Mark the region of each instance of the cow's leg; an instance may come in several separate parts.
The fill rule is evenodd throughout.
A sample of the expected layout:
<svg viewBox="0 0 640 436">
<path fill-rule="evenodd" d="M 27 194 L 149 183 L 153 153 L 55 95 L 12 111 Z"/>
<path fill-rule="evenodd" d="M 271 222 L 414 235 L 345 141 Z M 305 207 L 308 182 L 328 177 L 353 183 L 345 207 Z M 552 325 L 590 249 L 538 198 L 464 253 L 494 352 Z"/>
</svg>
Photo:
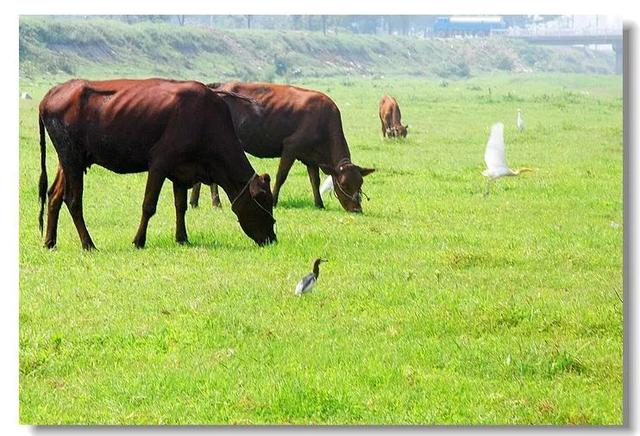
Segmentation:
<svg viewBox="0 0 640 436">
<path fill-rule="evenodd" d="M 184 244 L 188 243 L 185 221 L 185 215 L 187 208 L 187 203 L 188 189 L 182 187 L 175 183 L 173 183 L 174 202 L 176 211 L 176 230 L 175 239 L 178 244 Z"/>
<path fill-rule="evenodd" d="M 283 155 L 280 161 L 273 192 L 273 204 L 274 208 L 277 205 L 280 188 L 285 181 L 287 177 L 292 165 L 293 165 L 294 159 L 288 156 Z"/>
<path fill-rule="evenodd" d="M 201 183 L 196 183 L 192 188 L 192 190 L 189 202 L 192 208 L 197 208 L 198 206 L 200 191 L 201 187 Z"/>
<path fill-rule="evenodd" d="M 148 175 L 142 209 L 142 215 L 139 227 L 133 242 L 136 248 L 143 248 L 146 242 L 146 235 L 148 223 L 150 219 L 155 213 L 159 196 L 165 177 L 164 173 L 150 168 Z"/>
<path fill-rule="evenodd" d="M 72 169 L 70 170 L 65 170 L 63 178 L 65 182 L 64 196 L 63 197 L 80 237 L 83 249 L 90 250 L 96 248 L 86 227 L 83 215 L 83 208 L 82 204 L 83 196 L 83 171 Z"/>
<path fill-rule="evenodd" d="M 48 191 L 48 204 L 47 227 L 45 238 L 44 246 L 50 249 L 55 247 L 57 240 L 57 229 L 59 217 L 59 212 L 62 205 L 64 193 L 64 174 L 61 167 L 59 166 L 53 183 Z"/>
<path fill-rule="evenodd" d="M 213 182 L 210 186 L 211 191 L 212 205 L 215 208 L 221 208 L 221 203 L 219 195 L 218 185 L 214 183 Z"/>
<path fill-rule="evenodd" d="M 381 121 L 382 129 L 383 138 L 387 137 L 386 136 L 386 129 L 384 121 Z"/>
<path fill-rule="evenodd" d="M 319 191 L 320 180 L 319 169 L 318 165 L 307 165 L 307 169 L 311 185 L 314 198 L 314 202 L 316 207 L 323 209 L 324 207 L 323 201 Z"/>
</svg>

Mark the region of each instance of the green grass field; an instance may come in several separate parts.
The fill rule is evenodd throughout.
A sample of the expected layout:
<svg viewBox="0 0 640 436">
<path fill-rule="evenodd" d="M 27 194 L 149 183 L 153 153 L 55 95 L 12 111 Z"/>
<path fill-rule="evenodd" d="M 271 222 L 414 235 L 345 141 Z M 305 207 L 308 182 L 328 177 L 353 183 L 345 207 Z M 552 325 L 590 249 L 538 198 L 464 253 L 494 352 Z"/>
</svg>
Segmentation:
<svg viewBox="0 0 640 436">
<path fill-rule="evenodd" d="M 326 200 L 327 210 L 315 210 L 305 167 L 295 164 L 276 208 L 278 243 L 261 249 L 242 233 L 223 193 L 223 210 L 212 210 L 204 189 L 200 208 L 187 212 L 190 247 L 174 244 L 174 212 L 170 182 L 166 183 L 143 250 L 136 250 L 131 243 L 139 220 L 146 174 L 121 176 L 93 166 L 85 179 L 85 219 L 99 251 L 84 253 L 66 207 L 62 207 L 57 250 L 44 250 L 37 223 L 39 162 L 37 104 L 52 82 L 21 82 L 35 100 L 20 102 L 20 422 L 27 424 L 307 424 L 623 424 L 622 306 L 623 206 L 622 81 L 619 76 L 525 75 L 480 76 L 442 86 L 440 80 L 411 78 L 303 80 L 299 84 L 326 92 L 339 106 L 354 162 L 378 170 L 365 180 L 364 216 L 346 214 L 333 197 Z M 497 181 L 484 197 L 483 154 L 491 123 L 504 121 L 509 165 L 535 167 L 535 172 Z M 383 92 L 397 97 L 410 133 L 405 141 L 382 140 L 376 106 Z M 327 257 L 315 292 L 300 299 L 293 294 L 295 284 L 319 256 Z M 257 170 L 275 175 L 277 160 L 250 159 Z M 56 169 L 56 153 L 48 139 L 47 156 L 50 182 Z M 515 129 L 516 108 L 521 108 L 528 127 L 522 134 Z"/>
</svg>

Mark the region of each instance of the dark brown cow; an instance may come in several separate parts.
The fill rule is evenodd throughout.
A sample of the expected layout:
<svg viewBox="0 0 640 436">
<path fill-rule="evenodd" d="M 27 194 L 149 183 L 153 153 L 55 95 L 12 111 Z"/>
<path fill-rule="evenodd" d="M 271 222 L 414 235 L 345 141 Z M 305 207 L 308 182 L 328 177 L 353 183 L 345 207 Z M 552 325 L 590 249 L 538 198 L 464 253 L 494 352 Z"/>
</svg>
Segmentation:
<svg viewBox="0 0 640 436">
<path fill-rule="evenodd" d="M 379 115 L 382 125 L 382 131 L 383 137 L 406 137 L 407 133 L 408 125 L 403 126 L 401 123 L 401 115 L 398 103 L 394 97 L 385 95 L 382 98 L 379 105 Z"/>
<path fill-rule="evenodd" d="M 245 150 L 256 157 L 267 158 L 281 157 L 273 192 L 275 206 L 278 200 L 280 190 L 295 160 L 299 160 L 306 165 L 311 183 L 316 207 L 324 207 L 319 191 L 320 180 L 319 169 L 333 177 L 335 192 L 343 208 L 352 212 L 361 212 L 361 189 L 364 176 L 372 173 L 375 169 L 362 168 L 352 163 L 349 148 L 344 136 L 339 109 L 329 97 L 322 93 L 293 86 L 265 83 L 251 83 L 230 82 L 223 84 L 209 84 L 212 89 L 235 93 L 253 99 L 259 104 L 258 108 L 248 102 L 223 93 L 221 97 L 229 104 L 237 134 Z M 197 197 L 192 194 L 192 204 L 197 202 Z"/>
<path fill-rule="evenodd" d="M 206 86 L 197 82 L 181 82 L 161 79 L 100 81 L 73 80 L 52 88 L 41 102 L 39 115 L 41 158 L 41 172 L 39 192 L 41 204 L 40 217 L 41 230 L 47 183 L 45 129 L 49 134 L 58 155 L 59 171 L 49 191 L 48 219 L 45 246 L 51 248 L 56 245 L 58 216 L 62 201 L 66 203 L 78 232 L 84 249 L 95 248 L 84 221 L 82 208 L 83 174 L 94 163 L 120 174 L 148 171 L 141 221 L 133 242 L 138 249 L 145 245 L 148 221 L 154 215 L 160 191 L 165 179 L 172 180 L 176 212 L 176 242 L 188 243 L 184 218 L 187 207 L 187 190 L 198 182 L 220 184 L 232 201 L 232 207 L 244 232 L 260 246 L 276 240 L 272 211 L 273 199 L 267 174 L 257 175 L 245 155 L 234 131 L 231 116 L 226 103 Z"/>
</svg>

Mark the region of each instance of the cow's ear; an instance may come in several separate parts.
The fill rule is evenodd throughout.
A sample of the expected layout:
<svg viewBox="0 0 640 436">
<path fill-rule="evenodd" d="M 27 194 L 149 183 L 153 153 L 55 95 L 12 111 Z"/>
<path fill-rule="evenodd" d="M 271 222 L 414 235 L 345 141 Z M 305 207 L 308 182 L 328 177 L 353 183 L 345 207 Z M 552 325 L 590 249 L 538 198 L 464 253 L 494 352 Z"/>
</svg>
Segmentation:
<svg viewBox="0 0 640 436">
<path fill-rule="evenodd" d="M 334 168 L 328 165 L 321 164 L 317 165 L 327 174 L 334 176 L 338 176 L 338 175 L 334 169 Z"/>
<path fill-rule="evenodd" d="M 372 168 L 366 168 L 358 167 L 358 171 L 359 170 L 362 177 L 364 177 L 374 172 L 376 170 Z"/>
<path fill-rule="evenodd" d="M 408 123 L 407 125 L 404 126 L 406 130 L 407 129 L 409 128 L 409 127 Z"/>
<path fill-rule="evenodd" d="M 270 186 L 270 177 L 268 173 L 265 173 L 260 176 L 260 177 L 264 182 L 268 186 Z"/>
<path fill-rule="evenodd" d="M 261 175 L 263 176 L 258 176 L 251 182 L 249 187 L 250 193 L 253 198 L 257 198 L 264 195 L 268 194 L 270 191 L 270 177 L 266 174 Z"/>
</svg>

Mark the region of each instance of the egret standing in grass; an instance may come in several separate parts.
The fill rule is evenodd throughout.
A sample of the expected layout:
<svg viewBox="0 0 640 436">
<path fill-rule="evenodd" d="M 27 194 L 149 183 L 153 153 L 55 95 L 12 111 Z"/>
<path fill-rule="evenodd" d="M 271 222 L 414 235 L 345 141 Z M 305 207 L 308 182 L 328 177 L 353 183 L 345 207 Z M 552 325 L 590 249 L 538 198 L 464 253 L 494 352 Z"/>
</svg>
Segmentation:
<svg viewBox="0 0 640 436">
<path fill-rule="evenodd" d="M 314 262 L 313 271 L 302 278 L 298 283 L 295 290 L 295 295 L 300 296 L 304 293 L 311 292 L 315 285 L 317 281 L 319 274 L 319 267 L 320 263 L 328 261 L 325 259 L 317 258 Z"/>
<path fill-rule="evenodd" d="M 333 178 L 332 176 L 328 176 L 324 181 L 321 186 L 319 190 L 320 195 L 323 196 L 325 192 L 332 191 L 334 188 L 333 182 Z"/>
<path fill-rule="evenodd" d="M 525 127 L 524 120 L 521 113 L 521 109 L 518 108 L 517 111 L 517 115 L 516 126 L 519 131 L 523 131 Z"/>
<path fill-rule="evenodd" d="M 484 158 L 487 168 L 482 173 L 488 180 L 485 196 L 488 192 L 489 186 L 489 182 L 498 178 L 508 176 L 516 176 L 524 172 L 532 171 L 532 168 L 521 168 L 514 170 L 508 168 L 505 153 L 504 132 L 503 134 L 504 127 L 501 122 L 493 124 L 488 142 L 487 143 Z"/>
</svg>

